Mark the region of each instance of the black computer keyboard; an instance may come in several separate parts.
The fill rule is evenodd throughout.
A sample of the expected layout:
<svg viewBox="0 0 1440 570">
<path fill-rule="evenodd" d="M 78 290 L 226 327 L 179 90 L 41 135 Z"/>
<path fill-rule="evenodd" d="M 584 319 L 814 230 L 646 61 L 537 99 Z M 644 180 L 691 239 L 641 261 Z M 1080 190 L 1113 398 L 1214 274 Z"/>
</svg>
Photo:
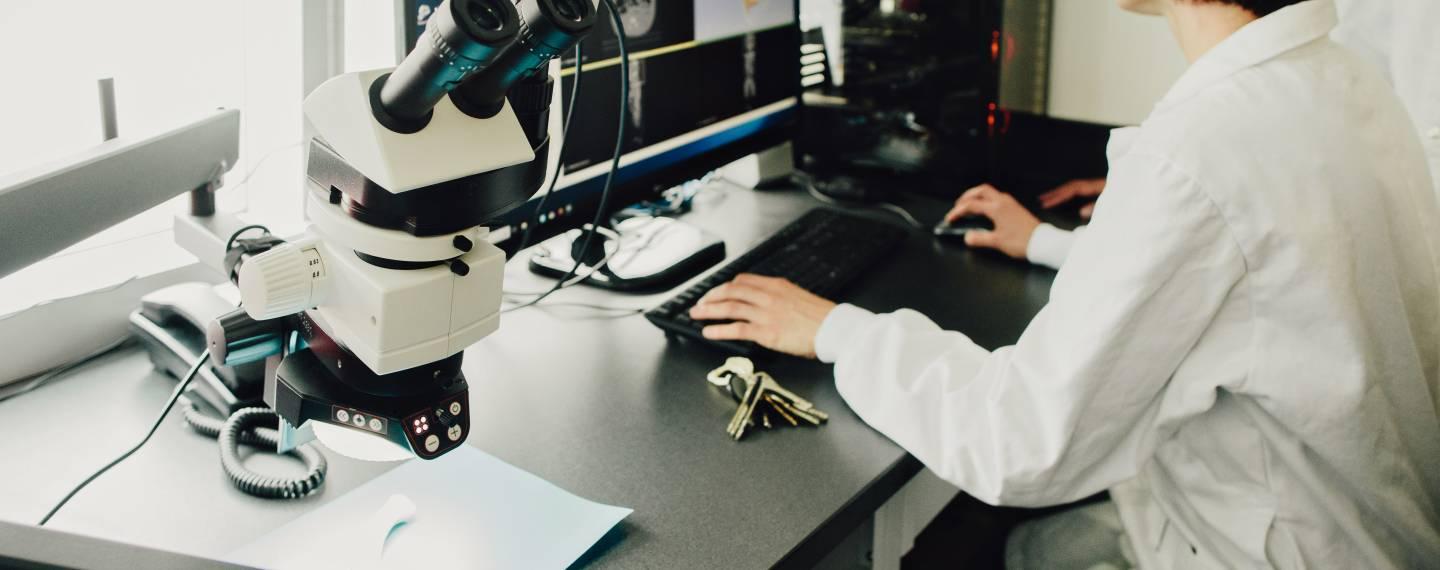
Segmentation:
<svg viewBox="0 0 1440 570">
<path fill-rule="evenodd" d="M 743 255 L 660 306 L 646 313 L 646 318 L 666 332 L 716 346 L 741 354 L 751 354 L 759 348 L 752 343 L 708 340 L 701 335 L 701 328 L 714 322 L 695 321 L 689 317 L 690 309 L 705 293 L 743 273 L 785 278 L 805 289 L 823 297 L 832 298 L 845 286 L 878 261 L 883 254 L 904 241 L 908 231 L 890 224 L 824 209 L 816 209 L 788 225 Z"/>
</svg>

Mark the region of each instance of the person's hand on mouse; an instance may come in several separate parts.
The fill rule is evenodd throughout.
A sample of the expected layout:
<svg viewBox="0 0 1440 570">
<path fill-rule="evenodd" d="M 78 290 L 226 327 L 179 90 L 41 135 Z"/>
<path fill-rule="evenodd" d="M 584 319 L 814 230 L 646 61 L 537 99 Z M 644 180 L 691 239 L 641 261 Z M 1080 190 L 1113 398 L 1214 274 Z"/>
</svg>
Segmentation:
<svg viewBox="0 0 1440 570">
<path fill-rule="evenodd" d="M 1047 209 L 1052 209 L 1077 200 L 1090 200 L 1090 202 L 1082 206 L 1079 211 L 1079 215 L 1084 219 L 1090 219 L 1095 206 L 1094 200 L 1102 193 L 1106 186 L 1106 179 L 1086 179 L 1072 180 L 1054 189 L 1039 196 L 1039 201 L 1042 208 Z"/>
<path fill-rule="evenodd" d="M 967 190 L 957 201 L 945 218 L 948 224 L 966 216 L 981 215 L 990 219 L 995 227 L 992 231 L 972 230 L 965 235 L 965 242 L 969 247 L 995 249 L 1017 259 L 1025 259 L 1030 237 L 1041 222 L 1012 196 L 987 184 Z"/>
<path fill-rule="evenodd" d="M 784 279 L 742 273 L 732 281 L 712 289 L 690 310 L 690 318 L 702 321 L 733 321 L 728 323 L 705 326 L 701 333 L 708 339 L 750 341 L 776 351 L 807 358 L 815 358 L 815 338 L 822 324 L 836 304 L 813 294 Z"/>
</svg>

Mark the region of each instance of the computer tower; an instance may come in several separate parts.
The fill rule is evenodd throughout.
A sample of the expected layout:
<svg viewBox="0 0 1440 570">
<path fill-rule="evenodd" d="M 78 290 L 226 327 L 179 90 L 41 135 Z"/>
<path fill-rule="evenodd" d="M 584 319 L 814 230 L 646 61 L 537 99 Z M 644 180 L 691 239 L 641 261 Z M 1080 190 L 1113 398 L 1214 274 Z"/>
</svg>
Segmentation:
<svg viewBox="0 0 1440 570">
<path fill-rule="evenodd" d="M 829 65 L 844 65 L 844 85 L 820 84 L 808 89 L 799 145 L 803 168 L 822 187 L 827 180 L 848 179 L 842 187 L 858 199 L 883 199 L 885 194 L 903 190 L 949 197 L 969 186 L 989 180 L 997 165 L 996 142 L 1010 126 L 1013 111 L 1044 113 L 1047 89 L 1050 0 L 896 0 L 893 4 L 861 1 L 846 2 L 843 56 L 834 58 Z"/>
<path fill-rule="evenodd" d="M 843 53 L 831 58 L 831 65 L 843 65 L 844 85 L 826 85 L 814 90 L 828 97 L 806 97 L 799 146 L 802 167 L 821 190 L 841 198 L 878 201 L 899 190 L 941 195 L 952 193 L 954 188 L 984 180 L 991 161 L 988 140 L 998 120 L 1003 0 L 910 0 L 886 4 L 860 1 L 846 3 L 843 32 Z"/>
</svg>

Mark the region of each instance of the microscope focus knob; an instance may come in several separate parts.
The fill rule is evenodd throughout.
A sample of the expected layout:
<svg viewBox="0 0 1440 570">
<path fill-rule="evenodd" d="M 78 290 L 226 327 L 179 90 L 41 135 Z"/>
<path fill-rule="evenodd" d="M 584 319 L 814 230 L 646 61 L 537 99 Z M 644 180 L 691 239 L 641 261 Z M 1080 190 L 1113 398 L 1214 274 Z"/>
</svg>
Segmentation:
<svg viewBox="0 0 1440 570">
<path fill-rule="evenodd" d="M 254 320 L 265 320 L 296 314 L 315 306 L 321 302 L 326 275 L 323 258 L 318 248 L 312 244 L 286 243 L 248 260 L 239 269 L 239 288 L 245 310 Z"/>
</svg>

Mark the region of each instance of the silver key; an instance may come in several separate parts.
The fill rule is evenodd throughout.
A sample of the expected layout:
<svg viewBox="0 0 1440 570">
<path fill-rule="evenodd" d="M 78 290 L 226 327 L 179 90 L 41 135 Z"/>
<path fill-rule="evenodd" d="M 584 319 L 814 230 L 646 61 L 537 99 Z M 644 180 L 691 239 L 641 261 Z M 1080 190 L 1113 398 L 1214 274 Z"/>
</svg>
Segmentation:
<svg viewBox="0 0 1440 570">
<path fill-rule="evenodd" d="M 817 426 L 828 420 L 828 415 L 815 408 L 813 404 L 781 386 L 768 373 L 755 371 L 753 362 L 743 357 L 732 357 L 719 367 L 707 374 L 707 381 L 718 387 L 724 387 L 738 398 L 738 406 L 727 428 L 727 434 L 737 441 L 743 438 L 747 430 L 753 427 L 770 429 L 778 423 L 775 416 L 794 427 L 800 426 L 802 421 L 808 425 Z"/>
<path fill-rule="evenodd" d="M 763 391 L 759 382 L 752 377 L 742 377 L 746 385 L 746 389 L 740 400 L 739 405 L 726 431 L 737 440 L 742 437 L 745 427 L 751 423 L 755 411 L 756 403 L 760 401 Z"/>
<path fill-rule="evenodd" d="M 779 385 L 767 372 L 757 372 L 756 377 L 768 391 L 779 396 L 793 408 L 824 421 L 828 419 L 828 415 L 815 408 L 813 404 Z"/>
<path fill-rule="evenodd" d="M 735 392 L 732 381 L 738 378 L 745 386 L 744 392 L 734 395 L 738 396 L 739 405 L 727 428 L 727 434 L 735 436 L 742 424 L 753 422 L 750 416 L 754 413 L 753 404 L 747 406 L 747 402 L 751 402 L 757 384 L 754 379 L 754 363 L 748 359 L 743 357 L 730 357 L 721 366 L 707 373 L 707 381 L 713 385 Z"/>
<path fill-rule="evenodd" d="M 768 373 L 760 372 L 755 375 L 765 393 L 775 402 L 786 406 L 786 412 L 817 426 L 829 419 L 828 415 L 818 410 L 809 402 L 780 386 Z"/>
<path fill-rule="evenodd" d="M 806 425 L 817 426 L 824 422 L 820 419 L 811 413 L 794 406 L 789 402 L 785 402 L 785 398 L 774 393 L 770 393 L 768 398 L 771 404 L 780 412 L 785 413 L 787 419 L 795 419 L 800 421 L 798 422 L 791 422 L 793 426 L 798 426 L 800 422 L 805 422 Z"/>
<path fill-rule="evenodd" d="M 729 386 L 729 376 L 736 375 L 749 378 L 755 376 L 754 363 L 745 357 L 730 357 L 720 366 L 707 374 L 707 380 L 713 385 L 724 388 Z"/>
<path fill-rule="evenodd" d="M 755 424 L 754 417 L 764 403 L 764 389 L 756 382 L 747 392 L 748 398 L 743 401 L 741 408 L 737 410 L 737 416 L 739 420 L 733 431 L 733 438 L 737 441 L 742 438 L 747 428 Z"/>
<path fill-rule="evenodd" d="M 773 394 L 767 393 L 765 399 L 770 408 L 775 411 L 778 415 L 793 427 L 798 427 L 799 424 L 795 416 L 787 411 L 788 405 L 783 402 L 780 398 Z"/>
</svg>

